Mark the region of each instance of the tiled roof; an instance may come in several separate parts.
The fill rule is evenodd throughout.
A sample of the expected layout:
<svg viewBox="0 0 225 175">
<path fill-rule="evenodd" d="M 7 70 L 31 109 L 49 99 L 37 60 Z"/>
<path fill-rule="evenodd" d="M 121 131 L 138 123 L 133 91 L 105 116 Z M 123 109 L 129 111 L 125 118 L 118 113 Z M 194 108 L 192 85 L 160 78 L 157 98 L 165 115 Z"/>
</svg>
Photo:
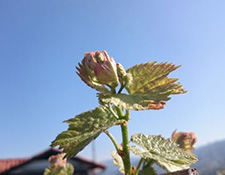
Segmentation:
<svg viewBox="0 0 225 175">
<path fill-rule="evenodd" d="M 42 159 L 48 159 L 51 155 L 55 155 L 56 154 L 61 153 L 61 151 L 57 149 L 53 148 L 48 149 L 30 158 L 11 159 L 0 159 L 0 175 L 5 173 L 14 169 L 16 169 L 29 163 L 35 160 Z M 86 159 L 79 157 L 75 156 L 77 157 L 73 157 L 72 159 L 82 163 L 86 165 L 88 169 L 93 169 L 97 168 L 104 169 L 107 167 L 103 164 L 99 163 Z"/>
<path fill-rule="evenodd" d="M 1 160 L 0 158 L 0 173 L 2 173 L 12 168 L 13 167 L 17 166 L 26 162 L 30 160 L 31 159 L 27 159 L 27 158 L 25 159 L 7 159 Z"/>
</svg>

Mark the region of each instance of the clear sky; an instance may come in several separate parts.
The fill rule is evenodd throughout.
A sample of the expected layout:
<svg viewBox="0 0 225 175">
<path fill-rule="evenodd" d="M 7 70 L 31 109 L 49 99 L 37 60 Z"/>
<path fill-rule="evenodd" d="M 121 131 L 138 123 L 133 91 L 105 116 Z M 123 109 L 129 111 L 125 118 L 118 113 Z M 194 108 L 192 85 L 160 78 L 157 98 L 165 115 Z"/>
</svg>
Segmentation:
<svg viewBox="0 0 225 175">
<path fill-rule="evenodd" d="M 211 142 L 225 138 L 225 107 L 224 103 L 225 95 L 223 88 L 225 84 L 225 9 L 225 0 L 219 0 L 169 0 L 110 0 L 0 0 L 0 158 L 24 157 L 33 155 L 48 148 L 51 142 L 59 133 L 67 128 L 67 124 L 61 122 L 82 112 L 95 108 L 98 104 L 95 91 L 85 85 L 75 73 L 75 67 L 81 60 L 85 52 L 100 50 L 105 50 L 126 68 L 130 67 L 136 64 L 150 61 L 171 62 L 183 66 L 170 75 L 173 77 L 178 77 L 189 93 L 182 95 L 173 96 L 164 109 L 159 111 L 131 112 L 130 133 L 160 134 L 168 138 L 174 130 L 195 132 L 198 137 L 197 147 Z M 113 146 L 108 138 L 103 133 L 96 141 L 97 160 L 109 159 Z M 80 155 L 91 158 L 91 148 L 89 145 Z M 119 127 L 115 127 L 109 130 L 120 140 Z"/>
</svg>

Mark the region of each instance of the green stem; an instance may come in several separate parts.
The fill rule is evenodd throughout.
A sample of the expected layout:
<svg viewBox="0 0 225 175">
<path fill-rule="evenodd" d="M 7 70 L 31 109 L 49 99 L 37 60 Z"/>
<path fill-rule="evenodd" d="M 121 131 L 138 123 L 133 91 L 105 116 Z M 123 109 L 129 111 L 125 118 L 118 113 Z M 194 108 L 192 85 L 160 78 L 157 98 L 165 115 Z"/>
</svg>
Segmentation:
<svg viewBox="0 0 225 175">
<path fill-rule="evenodd" d="M 128 110 L 126 110 L 125 116 L 125 120 L 128 122 L 130 119 L 130 111 Z"/>
<path fill-rule="evenodd" d="M 124 85 L 122 83 L 121 86 L 118 92 L 118 94 L 120 94 L 124 88 Z"/>
<path fill-rule="evenodd" d="M 115 147 L 118 152 L 119 150 L 119 146 L 116 141 L 114 137 L 113 136 L 109 131 L 105 130 L 104 132 L 111 140 Z"/>
<path fill-rule="evenodd" d="M 135 173 L 134 175 L 137 175 L 142 163 L 145 161 L 143 160 L 145 159 L 141 158 L 136 168 Z"/>
<path fill-rule="evenodd" d="M 114 86 L 113 89 L 111 86 L 111 92 L 112 94 L 116 94 L 116 90 Z"/>
<path fill-rule="evenodd" d="M 122 149 L 123 155 L 121 155 L 121 157 L 123 160 L 124 167 L 125 173 L 125 175 L 131 175 L 131 169 L 130 156 L 130 152 L 128 148 L 129 142 L 128 128 L 127 123 L 129 121 L 130 115 L 129 110 L 126 110 L 126 114 L 124 115 L 121 109 L 122 108 L 116 107 L 117 113 L 120 119 L 124 119 L 127 121 L 124 121 L 121 125 L 122 138 L 123 144 L 123 151 Z"/>
<path fill-rule="evenodd" d="M 110 105 L 111 104 L 108 104 L 108 108 L 110 111 L 114 116 L 114 117 L 119 118 L 119 117 L 114 111 Z"/>
<path fill-rule="evenodd" d="M 128 147 L 129 143 L 127 122 L 123 122 L 125 123 L 121 124 L 122 137 L 123 143 L 123 151 L 124 155 L 122 156 L 121 156 L 123 160 L 124 167 L 125 173 L 125 175 L 131 175 L 131 168 L 130 157 L 130 153 Z"/>
<path fill-rule="evenodd" d="M 120 119 L 124 118 L 122 111 L 119 107 L 116 107 L 116 110 L 118 115 Z"/>
</svg>

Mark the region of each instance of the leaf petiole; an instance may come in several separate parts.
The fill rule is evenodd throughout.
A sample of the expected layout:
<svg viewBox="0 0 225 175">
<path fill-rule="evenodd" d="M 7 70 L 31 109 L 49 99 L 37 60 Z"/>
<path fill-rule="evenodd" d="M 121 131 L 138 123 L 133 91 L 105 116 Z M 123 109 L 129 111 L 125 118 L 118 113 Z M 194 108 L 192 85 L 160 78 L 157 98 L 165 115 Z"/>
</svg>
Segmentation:
<svg viewBox="0 0 225 175">
<path fill-rule="evenodd" d="M 141 166 L 144 161 L 143 157 L 142 159 L 141 157 L 140 161 L 139 161 L 135 171 L 134 175 L 137 175 Z"/>
<path fill-rule="evenodd" d="M 124 88 L 126 86 L 122 84 L 121 85 L 121 86 L 118 92 L 118 94 L 120 94 Z"/>
<path fill-rule="evenodd" d="M 105 130 L 104 132 L 111 140 L 117 151 L 119 151 L 119 146 L 114 137 L 108 130 Z"/>
<path fill-rule="evenodd" d="M 113 115 L 118 119 L 120 118 L 115 112 L 112 108 L 113 107 L 109 104 L 108 103 L 108 108 Z"/>
</svg>

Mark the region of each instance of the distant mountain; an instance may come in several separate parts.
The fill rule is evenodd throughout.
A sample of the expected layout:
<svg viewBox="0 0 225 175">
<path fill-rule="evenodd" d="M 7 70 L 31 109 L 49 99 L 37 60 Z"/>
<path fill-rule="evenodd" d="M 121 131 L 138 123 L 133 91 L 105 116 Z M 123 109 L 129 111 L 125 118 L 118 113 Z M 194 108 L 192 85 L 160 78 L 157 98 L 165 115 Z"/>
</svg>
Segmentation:
<svg viewBox="0 0 225 175">
<path fill-rule="evenodd" d="M 216 175 L 216 172 L 220 170 L 225 170 L 225 140 L 222 141 L 220 141 L 205 145 L 205 146 L 200 147 L 193 151 L 194 155 L 195 153 L 199 160 L 199 161 L 192 166 L 193 167 L 197 168 L 198 171 L 200 175 Z M 108 160 L 104 162 L 107 166 L 107 168 L 105 172 L 101 173 L 101 175 L 120 175 L 122 174 L 118 172 L 118 168 L 115 166 L 113 164 L 112 160 Z M 158 167 L 156 168 L 160 174 L 164 172 L 159 168 Z M 137 164 L 137 160 L 134 160 L 133 165 Z"/>
<path fill-rule="evenodd" d="M 193 165 L 194 168 L 195 166 L 200 174 L 201 175 L 216 175 L 216 171 L 223 170 L 225 170 L 225 140 L 221 141 L 220 141 L 205 145 L 205 146 L 200 147 L 194 151 L 192 152 L 196 154 L 199 160 L 196 164 Z"/>
</svg>

